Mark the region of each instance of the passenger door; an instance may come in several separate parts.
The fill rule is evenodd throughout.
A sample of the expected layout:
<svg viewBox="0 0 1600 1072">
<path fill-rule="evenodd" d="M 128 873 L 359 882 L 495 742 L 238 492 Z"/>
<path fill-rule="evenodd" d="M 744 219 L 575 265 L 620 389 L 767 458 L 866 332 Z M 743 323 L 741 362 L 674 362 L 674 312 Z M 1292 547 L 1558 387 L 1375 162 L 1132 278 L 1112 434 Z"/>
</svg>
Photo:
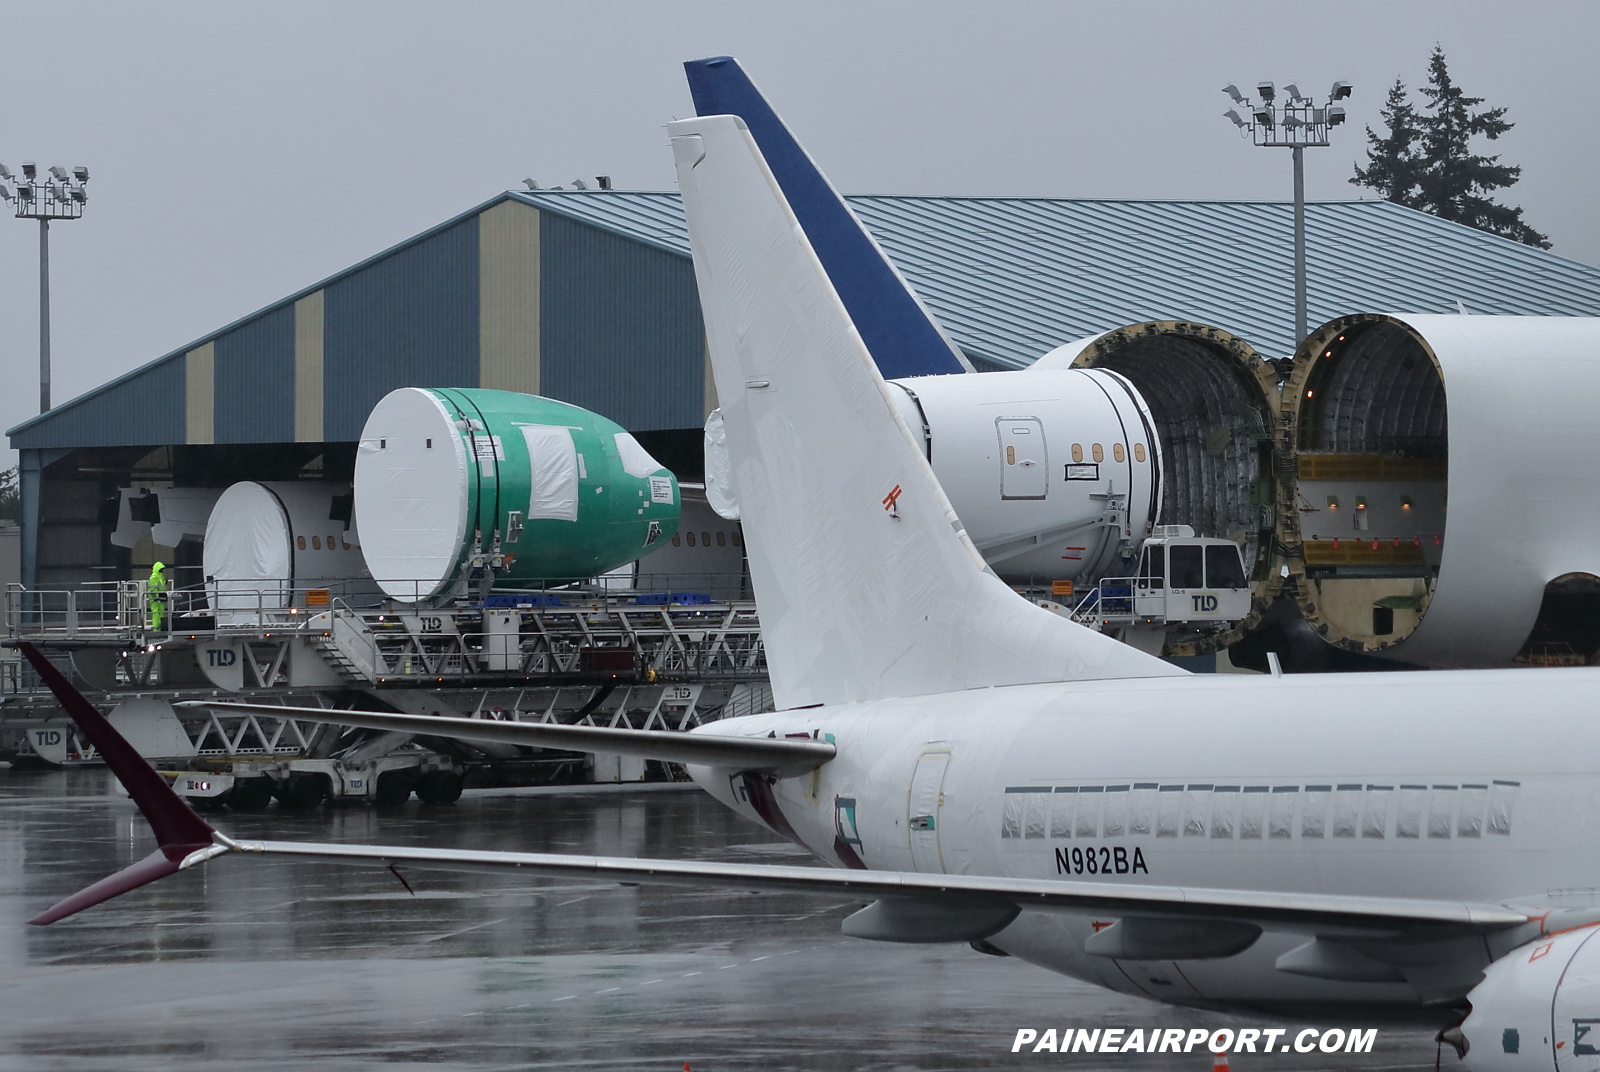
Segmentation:
<svg viewBox="0 0 1600 1072">
<path fill-rule="evenodd" d="M 1045 499 L 1048 487 L 1048 469 L 1044 434 L 1041 420 L 1037 418 L 998 418 L 996 424 L 999 439 L 1002 481 L 1002 499 Z"/>
<path fill-rule="evenodd" d="M 927 752 L 918 757 L 913 773 L 908 798 L 908 829 L 913 866 L 919 873 L 943 873 L 945 869 L 940 848 L 939 820 L 943 796 L 943 784 L 950 757 L 950 752 Z"/>
</svg>

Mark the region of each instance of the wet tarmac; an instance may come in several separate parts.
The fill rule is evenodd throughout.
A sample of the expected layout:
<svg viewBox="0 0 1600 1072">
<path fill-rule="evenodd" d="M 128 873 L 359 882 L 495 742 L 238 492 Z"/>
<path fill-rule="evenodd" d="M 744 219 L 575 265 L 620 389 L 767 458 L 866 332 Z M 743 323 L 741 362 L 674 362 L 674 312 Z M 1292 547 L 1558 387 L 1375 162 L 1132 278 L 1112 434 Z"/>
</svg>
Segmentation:
<svg viewBox="0 0 1600 1072">
<path fill-rule="evenodd" d="M 1010 1054 L 1018 1027 L 1263 1026 L 1262 1021 L 1161 1007 L 958 946 L 906 947 L 842 939 L 838 922 L 859 905 L 780 895 L 530 882 L 480 874 L 408 873 L 415 897 L 385 871 L 280 859 L 224 858 L 44 929 L 23 922 L 61 897 L 153 851 L 149 829 L 101 769 L 43 773 L 0 770 L 0 1072 L 194 1070 L 357 1070 L 415 1062 L 442 1069 L 694 1069 L 928 1070 L 1060 1066 L 1088 1069 L 1210 1069 L 1210 1055 Z M 211 820 L 233 835 L 795 863 L 813 861 L 694 790 L 654 787 L 602 792 L 479 792 L 448 808 L 339 808 L 306 814 L 216 815 Z M 1381 1029 L 1372 1055 L 1235 1055 L 1233 1069 L 1433 1068 L 1436 1044 L 1422 1030 Z"/>
</svg>

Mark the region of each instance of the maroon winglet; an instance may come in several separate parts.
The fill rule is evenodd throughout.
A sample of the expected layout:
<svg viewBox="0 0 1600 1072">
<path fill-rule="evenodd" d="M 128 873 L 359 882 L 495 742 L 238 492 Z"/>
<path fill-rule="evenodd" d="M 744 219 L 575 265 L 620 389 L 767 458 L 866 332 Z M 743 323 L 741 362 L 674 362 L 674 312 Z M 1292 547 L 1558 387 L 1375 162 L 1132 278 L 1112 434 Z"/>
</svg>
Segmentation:
<svg viewBox="0 0 1600 1072">
<path fill-rule="evenodd" d="M 129 793 L 155 834 L 160 848 L 149 857 L 77 893 L 29 922 L 38 924 L 49 923 L 177 871 L 182 860 L 191 852 L 213 845 L 214 830 L 185 803 L 153 768 L 30 642 L 21 641 L 17 645 L 110 769 Z"/>
<path fill-rule="evenodd" d="M 142 860 L 64 899 L 46 911 L 28 921 L 32 925 L 46 925 L 176 872 L 189 852 L 206 847 L 205 843 L 191 846 L 172 846 L 158 849 Z"/>
</svg>

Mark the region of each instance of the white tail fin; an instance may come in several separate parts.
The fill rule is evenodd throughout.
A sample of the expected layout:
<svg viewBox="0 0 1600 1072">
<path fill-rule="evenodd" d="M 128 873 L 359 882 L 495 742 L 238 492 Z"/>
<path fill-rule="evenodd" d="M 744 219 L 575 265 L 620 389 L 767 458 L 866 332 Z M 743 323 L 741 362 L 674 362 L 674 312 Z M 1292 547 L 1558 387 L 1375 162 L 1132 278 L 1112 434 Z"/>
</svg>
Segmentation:
<svg viewBox="0 0 1600 1072">
<path fill-rule="evenodd" d="M 719 399 L 724 417 L 775 700 L 783 708 L 1031 682 L 1182 674 L 1181 670 L 1028 603 L 988 572 L 905 424 L 880 373 L 742 120 L 715 115 L 669 125 Z"/>
</svg>

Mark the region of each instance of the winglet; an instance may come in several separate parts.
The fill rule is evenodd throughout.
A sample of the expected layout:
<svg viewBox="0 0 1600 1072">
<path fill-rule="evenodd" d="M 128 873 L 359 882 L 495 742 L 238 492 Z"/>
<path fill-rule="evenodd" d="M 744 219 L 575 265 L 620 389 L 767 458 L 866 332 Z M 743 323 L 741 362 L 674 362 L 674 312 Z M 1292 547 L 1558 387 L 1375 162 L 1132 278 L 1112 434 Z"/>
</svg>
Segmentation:
<svg viewBox="0 0 1600 1072">
<path fill-rule="evenodd" d="M 159 847 L 152 855 L 74 894 L 28 922 L 37 925 L 45 925 L 181 870 L 193 854 L 204 854 L 217 844 L 217 832 L 188 806 L 122 736 L 33 644 L 19 641 L 18 646 L 110 769 L 129 793 L 154 832 Z"/>
<path fill-rule="evenodd" d="M 698 116 L 733 114 L 744 121 L 884 378 L 972 372 L 971 365 L 792 134 L 734 58 L 722 56 L 685 62 L 684 67 Z"/>
</svg>

